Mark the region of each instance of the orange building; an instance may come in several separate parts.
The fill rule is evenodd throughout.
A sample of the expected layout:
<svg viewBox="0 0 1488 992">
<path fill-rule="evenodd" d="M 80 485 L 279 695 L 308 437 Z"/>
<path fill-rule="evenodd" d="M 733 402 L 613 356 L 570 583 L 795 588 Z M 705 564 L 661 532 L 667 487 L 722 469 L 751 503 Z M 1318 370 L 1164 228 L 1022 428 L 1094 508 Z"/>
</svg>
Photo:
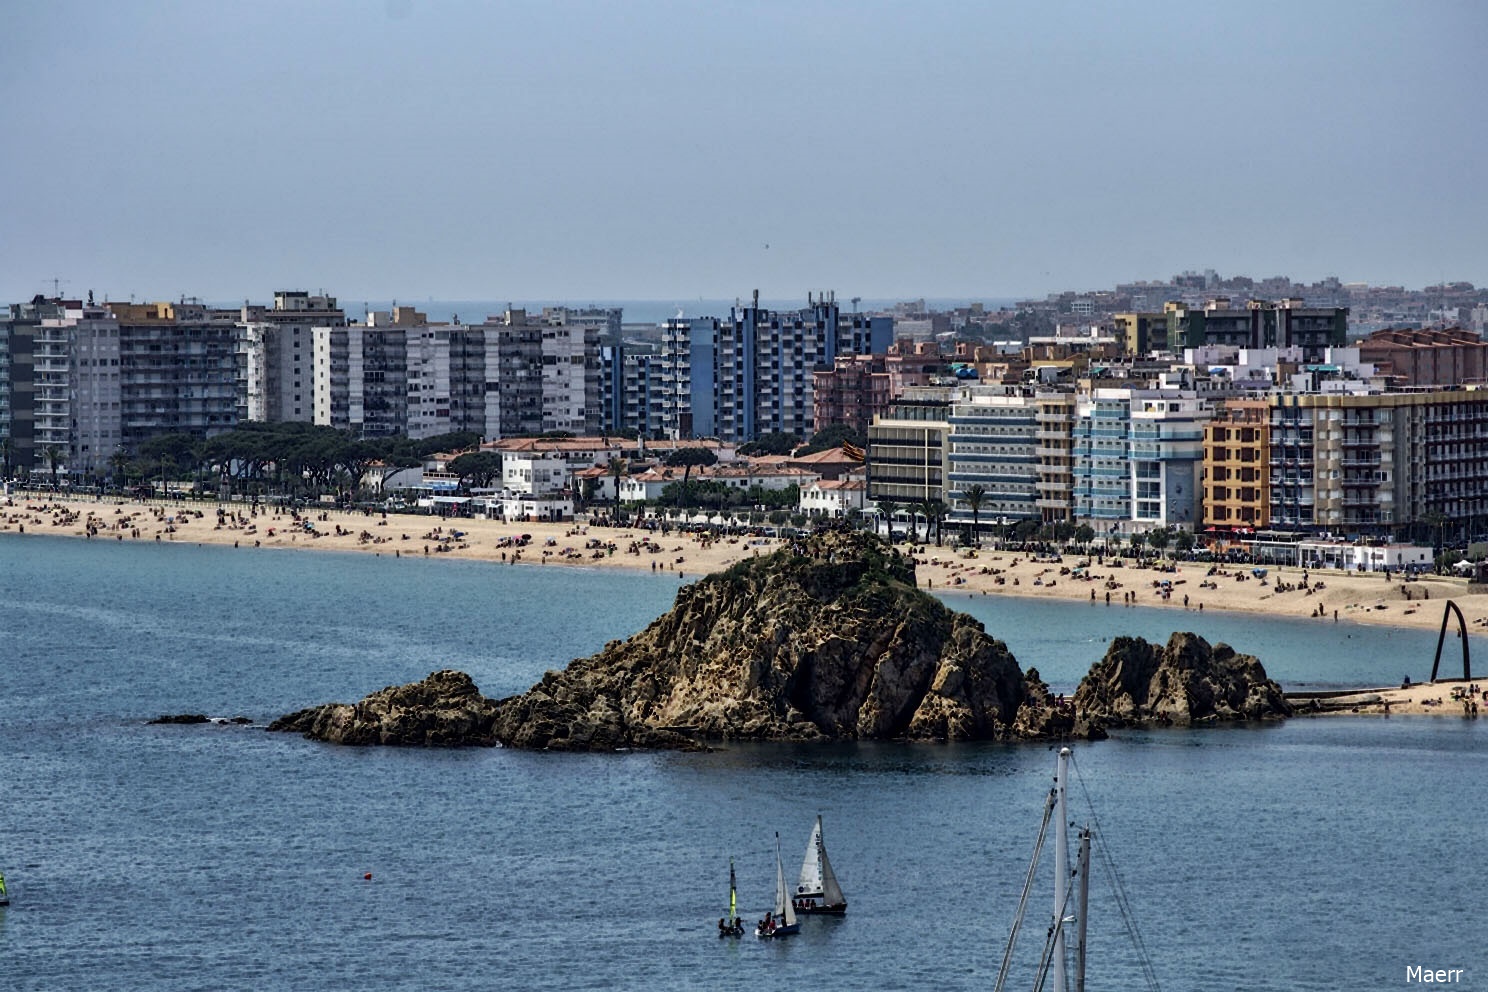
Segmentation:
<svg viewBox="0 0 1488 992">
<path fill-rule="evenodd" d="M 1220 540 L 1268 528 L 1270 521 L 1270 472 L 1268 461 L 1270 445 L 1269 404 L 1266 400 L 1237 400 L 1228 402 L 1223 410 L 1204 427 L 1202 474 L 1203 480 L 1203 521 L 1205 533 Z"/>
</svg>

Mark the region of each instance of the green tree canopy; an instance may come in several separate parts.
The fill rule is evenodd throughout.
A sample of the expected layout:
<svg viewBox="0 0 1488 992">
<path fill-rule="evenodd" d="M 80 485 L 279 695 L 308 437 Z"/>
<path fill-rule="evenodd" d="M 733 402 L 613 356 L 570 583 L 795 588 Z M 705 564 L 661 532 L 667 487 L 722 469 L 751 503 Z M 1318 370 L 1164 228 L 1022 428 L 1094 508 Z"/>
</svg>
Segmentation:
<svg viewBox="0 0 1488 992">
<path fill-rule="evenodd" d="M 500 478 L 502 470 L 502 458 L 496 451 L 482 450 L 462 454 L 451 460 L 448 465 L 448 470 L 460 477 L 460 484 L 465 487 L 482 488 L 490 487 L 493 480 Z"/>
<path fill-rule="evenodd" d="M 738 453 L 748 456 L 769 455 L 789 455 L 800 443 L 800 438 L 793 434 L 778 432 L 771 432 L 762 435 L 754 441 L 748 442 L 739 446 Z"/>
</svg>

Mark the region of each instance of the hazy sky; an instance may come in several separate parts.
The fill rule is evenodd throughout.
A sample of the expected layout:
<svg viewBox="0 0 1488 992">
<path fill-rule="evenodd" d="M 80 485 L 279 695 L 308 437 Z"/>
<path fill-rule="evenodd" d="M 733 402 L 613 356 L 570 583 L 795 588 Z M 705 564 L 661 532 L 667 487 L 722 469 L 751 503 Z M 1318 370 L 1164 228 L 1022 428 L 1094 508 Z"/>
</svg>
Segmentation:
<svg viewBox="0 0 1488 992">
<path fill-rule="evenodd" d="M 1488 3 L 1472 0 L 1229 2 L 766 2 L 323 0 L 3 0 L 0 4 L 0 300 L 22 299 L 60 284 L 72 296 L 265 300 L 278 288 L 322 289 L 346 299 L 595 299 L 803 297 L 809 289 L 835 289 L 840 297 L 997 297 L 1099 287 L 1191 269 L 1423 286 L 1444 278 L 1488 282 Z"/>
</svg>

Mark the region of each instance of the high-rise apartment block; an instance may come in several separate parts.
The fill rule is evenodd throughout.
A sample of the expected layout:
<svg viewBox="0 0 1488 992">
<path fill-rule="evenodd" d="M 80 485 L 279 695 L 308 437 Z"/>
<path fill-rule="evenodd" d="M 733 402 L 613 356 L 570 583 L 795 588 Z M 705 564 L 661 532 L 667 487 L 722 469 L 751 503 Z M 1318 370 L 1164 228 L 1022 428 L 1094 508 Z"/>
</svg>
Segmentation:
<svg viewBox="0 0 1488 992">
<path fill-rule="evenodd" d="M 1201 308 L 1171 302 L 1165 309 L 1167 320 L 1166 347 L 1174 351 L 1211 345 L 1223 345 L 1244 348 L 1298 348 L 1304 361 L 1320 361 L 1328 348 L 1342 347 L 1346 344 L 1348 307 L 1306 307 L 1301 299 L 1286 299 L 1276 302 L 1249 300 L 1243 308 L 1232 306 L 1229 299 L 1221 297 L 1210 301 Z M 1140 337 L 1140 322 L 1130 333 Z M 1135 314 L 1122 317 L 1140 318 L 1148 315 Z"/>
<path fill-rule="evenodd" d="M 307 294 L 302 291 L 281 291 L 275 293 L 273 306 L 269 308 L 245 304 L 241 310 L 242 338 L 243 405 L 242 419 L 267 422 L 294 421 L 309 422 L 313 421 L 313 328 L 345 326 L 346 318 L 333 296 Z"/>
<path fill-rule="evenodd" d="M 808 307 L 795 311 L 773 311 L 759 307 L 757 293 L 753 304 L 734 306 L 726 320 L 668 321 L 663 334 L 663 363 L 664 423 L 679 436 L 714 436 L 734 442 L 749 441 L 769 432 L 809 437 L 815 426 L 813 373 L 831 369 L 839 356 L 885 352 L 893 337 L 892 318 L 842 313 L 831 293 L 808 297 Z"/>
</svg>

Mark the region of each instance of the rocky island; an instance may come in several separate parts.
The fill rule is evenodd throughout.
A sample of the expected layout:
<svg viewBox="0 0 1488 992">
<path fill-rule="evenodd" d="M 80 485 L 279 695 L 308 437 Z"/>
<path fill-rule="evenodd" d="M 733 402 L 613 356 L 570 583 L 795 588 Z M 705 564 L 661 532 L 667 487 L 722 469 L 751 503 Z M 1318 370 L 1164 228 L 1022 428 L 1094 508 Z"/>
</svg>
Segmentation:
<svg viewBox="0 0 1488 992">
<path fill-rule="evenodd" d="M 1175 634 L 1166 649 L 1120 637 L 1068 701 L 1054 698 L 1035 670 L 1021 671 L 1004 643 L 988 635 L 981 623 L 916 588 L 913 561 L 871 535 L 843 531 L 801 539 L 773 554 L 744 561 L 680 590 L 673 608 L 640 633 L 546 676 L 525 693 L 497 701 L 484 697 L 465 673 L 442 671 L 411 685 L 388 687 L 355 704 L 329 704 L 300 711 L 275 721 L 269 728 L 345 744 L 488 745 L 587 751 L 638 748 L 697 749 L 728 741 L 916 740 L 924 741 L 1035 740 L 1104 736 L 1104 728 L 1155 723 L 1188 724 L 1283 715 L 1287 704 L 1258 661 L 1190 634 Z"/>
<path fill-rule="evenodd" d="M 1112 642 L 1104 658 L 1091 667 L 1074 694 L 1074 709 L 1089 726 L 1103 728 L 1155 726 L 1194 726 L 1215 723 L 1265 719 L 1290 715 L 1292 710 L 1279 685 L 1267 677 L 1264 667 L 1254 656 L 1241 655 L 1225 644 L 1212 645 L 1195 633 L 1174 633 L 1165 646 L 1154 645 L 1140 638 L 1118 637 Z"/>
</svg>

